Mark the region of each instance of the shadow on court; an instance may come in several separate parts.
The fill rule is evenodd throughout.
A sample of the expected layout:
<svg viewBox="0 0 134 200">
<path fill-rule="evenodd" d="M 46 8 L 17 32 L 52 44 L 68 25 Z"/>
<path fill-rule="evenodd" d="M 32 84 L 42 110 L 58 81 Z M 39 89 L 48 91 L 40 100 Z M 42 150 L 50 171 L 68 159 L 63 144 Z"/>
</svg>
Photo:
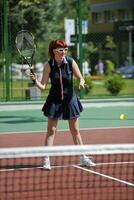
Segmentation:
<svg viewBox="0 0 134 200">
<path fill-rule="evenodd" d="M 45 118 L 38 117 L 24 116 L 10 116 L 9 115 L 1 117 L 2 121 L 1 119 L 0 123 L 11 124 L 16 124 L 27 123 L 31 123 L 42 122 L 46 121 Z"/>
</svg>

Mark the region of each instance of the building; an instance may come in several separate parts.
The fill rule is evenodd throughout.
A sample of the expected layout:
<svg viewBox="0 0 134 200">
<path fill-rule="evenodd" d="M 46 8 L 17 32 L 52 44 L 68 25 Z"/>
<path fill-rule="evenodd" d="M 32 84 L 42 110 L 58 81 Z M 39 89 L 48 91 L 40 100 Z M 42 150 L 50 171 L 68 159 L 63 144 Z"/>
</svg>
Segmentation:
<svg viewBox="0 0 134 200">
<path fill-rule="evenodd" d="M 90 3 L 90 15 L 91 19 L 90 28 L 91 32 L 113 32 L 114 30 L 115 24 L 119 23 L 120 22 L 125 23 L 129 21 L 132 21 L 131 25 L 134 25 L 134 0 L 91 0 Z"/>
<path fill-rule="evenodd" d="M 131 65 L 134 61 L 134 52 L 133 48 L 134 44 L 133 40 L 134 38 L 134 0 L 90 0 L 89 13 L 90 13 L 89 18 L 89 34 L 83 39 L 87 42 L 91 41 L 95 44 L 100 47 L 101 55 L 104 54 L 105 48 L 105 40 L 107 36 L 113 37 L 112 38 L 116 45 L 115 49 L 112 50 L 115 52 L 109 51 L 109 52 L 112 56 L 117 66 L 121 65 L 127 57 Z M 100 56 L 100 51 L 99 54 Z"/>
</svg>

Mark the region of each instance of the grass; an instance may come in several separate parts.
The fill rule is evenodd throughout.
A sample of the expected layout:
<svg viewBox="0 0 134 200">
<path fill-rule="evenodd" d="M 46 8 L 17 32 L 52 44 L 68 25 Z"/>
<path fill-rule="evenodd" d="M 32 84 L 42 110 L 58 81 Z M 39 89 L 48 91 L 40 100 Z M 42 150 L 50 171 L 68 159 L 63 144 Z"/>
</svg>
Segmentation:
<svg viewBox="0 0 134 200">
<path fill-rule="evenodd" d="M 125 85 L 124 87 L 119 94 L 115 96 L 115 95 L 110 94 L 107 90 L 104 85 L 104 80 L 94 80 L 92 81 L 93 85 L 93 87 L 89 94 L 88 95 L 84 95 L 84 99 L 102 98 L 117 98 L 130 97 L 134 97 L 134 79 L 124 79 Z"/>
<path fill-rule="evenodd" d="M 33 86 L 31 82 L 25 80 L 21 81 L 22 80 L 17 80 L 10 83 L 10 89 L 11 87 L 10 93 L 10 97 L 11 101 L 22 101 L 29 100 L 30 98 L 29 93 L 30 87 L 32 88 Z M 6 84 L 2 82 L 0 82 L 0 101 L 5 101 L 6 99 Z M 48 89 L 41 94 L 41 98 L 45 99 L 48 94 L 50 86 L 51 85 L 48 85 Z"/>
<path fill-rule="evenodd" d="M 93 88 L 90 93 L 86 96 L 84 96 L 85 99 L 98 98 L 114 98 L 119 97 L 117 98 L 130 97 L 134 97 L 134 79 L 124 79 L 125 83 L 125 87 L 124 88 L 118 95 L 114 96 L 109 93 L 104 86 L 104 81 L 102 80 L 94 80 L 93 83 Z M 12 101 L 21 100 L 29 100 L 28 96 L 26 96 L 26 94 L 29 88 L 29 84 L 31 84 L 27 81 L 15 81 L 11 84 L 11 88 L 12 88 L 10 92 L 11 99 Z M 5 84 L 2 82 L 0 82 L 0 101 L 5 101 L 6 92 L 5 91 Z M 47 96 L 49 91 L 50 85 L 48 85 L 48 89 L 41 94 L 41 99 L 46 99 Z"/>
<path fill-rule="evenodd" d="M 129 96 L 133 97 L 132 96 L 134 97 L 134 80 L 132 79 L 124 79 L 125 85 L 123 89 L 121 91 L 117 96 L 114 96 L 107 91 L 104 85 L 104 81 L 103 80 L 99 81 L 93 81 L 93 88 L 91 92 L 86 98 L 89 97 L 87 98 L 100 97 L 98 98 L 103 97 L 131 97 Z"/>
<path fill-rule="evenodd" d="M 134 80 L 133 79 L 129 79 L 125 81 L 125 85 L 124 89 L 119 93 L 121 94 L 130 95 L 130 94 L 134 95 Z"/>
</svg>

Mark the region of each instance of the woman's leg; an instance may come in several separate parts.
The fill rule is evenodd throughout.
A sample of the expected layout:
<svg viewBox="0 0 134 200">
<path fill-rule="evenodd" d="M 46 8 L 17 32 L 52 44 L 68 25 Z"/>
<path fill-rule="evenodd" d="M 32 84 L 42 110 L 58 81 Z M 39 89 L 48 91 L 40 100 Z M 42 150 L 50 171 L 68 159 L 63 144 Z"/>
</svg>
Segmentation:
<svg viewBox="0 0 134 200">
<path fill-rule="evenodd" d="M 79 130 L 79 122 L 78 118 L 74 119 L 69 120 L 69 125 L 70 131 L 72 135 L 74 143 L 74 144 L 78 145 L 82 145 L 83 144 L 81 136 Z M 85 166 L 95 166 L 96 164 L 90 159 L 86 156 L 85 155 L 81 155 L 80 158 L 80 165 Z"/>
<path fill-rule="evenodd" d="M 45 140 L 45 145 L 48 146 L 52 146 L 53 144 L 56 131 L 57 123 L 57 119 L 49 118 L 48 119 L 48 123 L 47 134 Z M 43 167 L 44 169 L 49 170 L 51 169 L 50 160 L 50 159 L 47 155 L 44 160 Z"/>
<path fill-rule="evenodd" d="M 57 125 L 57 119 L 52 118 L 48 118 L 48 122 L 47 133 L 45 140 L 45 145 L 48 146 L 52 146 L 53 144 L 56 131 Z"/>
<path fill-rule="evenodd" d="M 83 144 L 81 136 L 79 130 L 79 120 L 80 119 L 77 118 L 69 120 L 69 125 L 70 131 L 72 135 L 74 143 L 74 144 L 78 145 L 82 145 Z"/>
</svg>

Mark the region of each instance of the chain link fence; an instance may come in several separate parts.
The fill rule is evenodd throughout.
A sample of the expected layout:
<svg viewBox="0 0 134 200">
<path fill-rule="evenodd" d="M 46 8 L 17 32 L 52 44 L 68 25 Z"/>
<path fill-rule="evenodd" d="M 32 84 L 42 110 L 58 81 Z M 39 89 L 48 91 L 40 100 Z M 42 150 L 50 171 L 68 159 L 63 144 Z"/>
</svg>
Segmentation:
<svg viewBox="0 0 134 200">
<path fill-rule="evenodd" d="M 113 31 L 109 32 L 97 32 L 93 32 L 89 31 L 89 33 L 82 35 L 82 48 L 83 52 L 82 59 L 82 70 L 84 76 L 93 76 L 93 77 L 112 74 L 115 70 L 117 68 L 121 66 L 133 63 L 133 51 L 134 45 L 133 41 L 134 35 L 134 30 L 130 28 L 134 23 L 134 21 L 130 21 L 125 23 L 119 23 L 115 22 L 113 27 Z M 8 4 L 3 3 L 9 1 L 2 1 L 0 5 L 0 101 L 33 100 L 38 100 L 45 99 L 48 93 L 49 85 L 48 86 L 48 90 L 41 94 L 30 82 L 28 77 L 27 79 L 20 70 L 26 67 L 26 66 L 23 60 L 20 60 L 18 53 L 15 46 L 15 38 L 18 28 L 15 29 L 15 26 L 13 26 L 13 19 L 10 18 L 10 8 Z M 78 47 L 78 41 L 76 35 L 72 35 L 71 39 L 76 45 L 70 48 L 70 54 L 77 58 L 76 52 L 78 52 L 77 45 Z M 43 63 L 36 63 L 35 66 L 39 79 L 41 79 L 41 76 L 43 68 Z M 8 43 L 6 43 L 5 38 L 5 34 L 8 39 Z M 23 24 L 21 24 L 19 29 L 23 29 Z M 20 17 L 22 18 L 22 13 L 20 10 Z M 10 35 L 6 35 L 7 30 Z M 6 54 L 6 59 L 4 58 Z M 130 58 L 130 54 L 132 55 Z"/>
</svg>

